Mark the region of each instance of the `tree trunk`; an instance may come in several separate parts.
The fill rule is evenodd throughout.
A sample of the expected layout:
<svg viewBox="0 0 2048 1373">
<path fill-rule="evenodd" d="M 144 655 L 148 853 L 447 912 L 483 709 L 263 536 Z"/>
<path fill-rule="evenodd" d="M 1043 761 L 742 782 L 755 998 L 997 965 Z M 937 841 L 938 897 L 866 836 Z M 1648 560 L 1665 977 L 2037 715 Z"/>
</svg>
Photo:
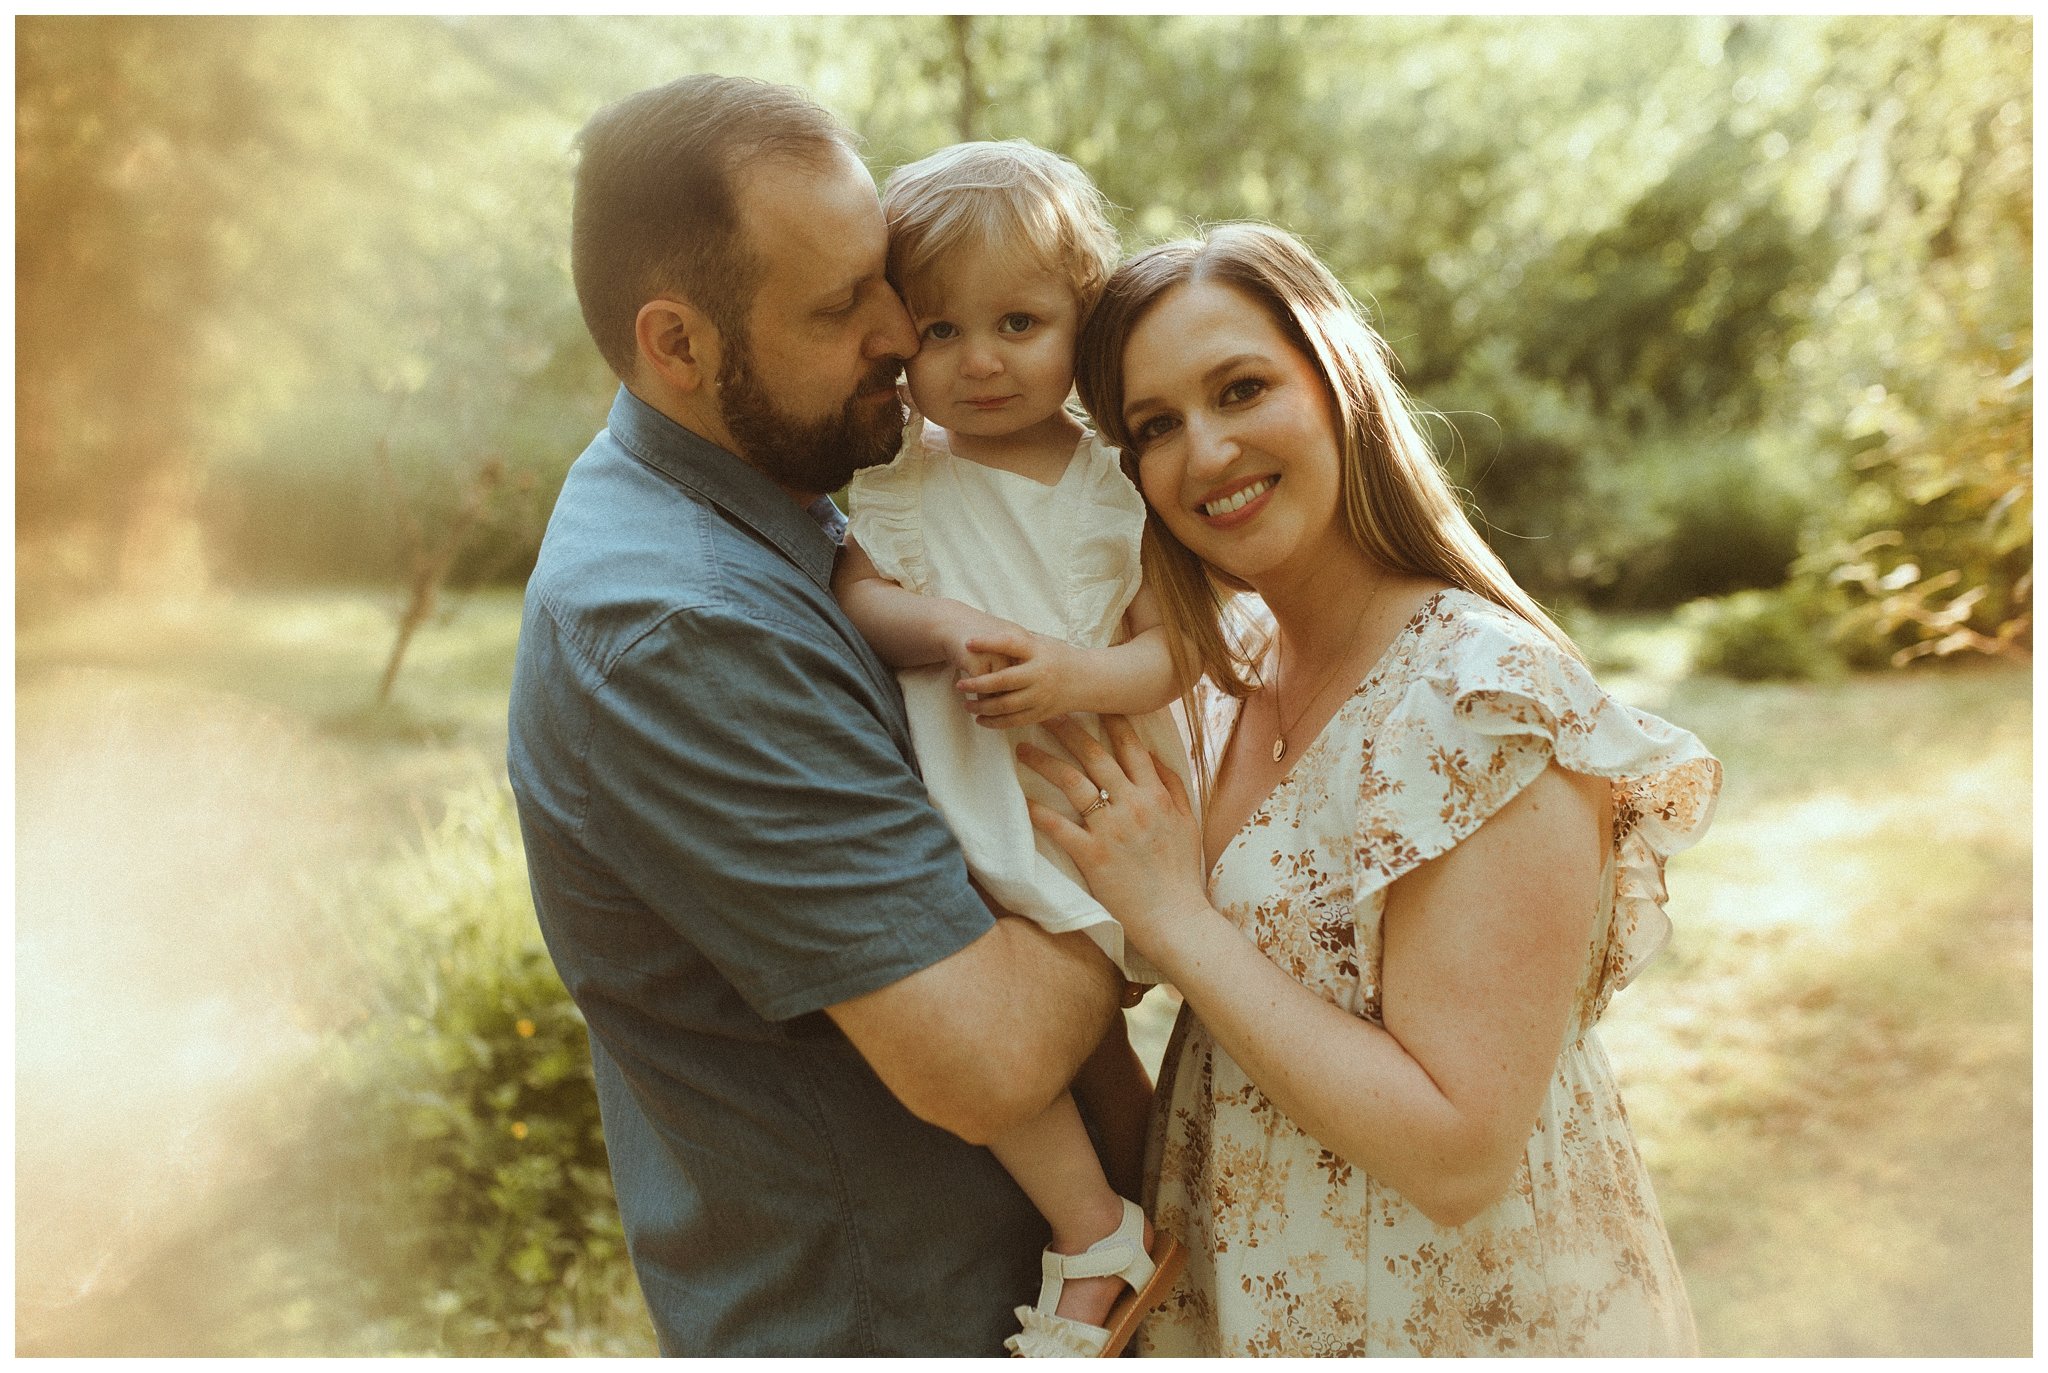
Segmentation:
<svg viewBox="0 0 2048 1373">
<path fill-rule="evenodd" d="M 434 613 L 441 589 L 454 567 L 458 553 L 472 528 L 484 518 L 493 498 L 505 480 L 504 464 L 496 457 L 483 459 L 471 473 L 457 510 L 436 545 L 429 547 L 413 513 L 401 503 L 400 512 L 409 552 L 408 602 L 401 614 L 393 646 L 378 687 L 376 699 L 380 706 L 388 703 L 409 644 L 417 631 Z M 379 463 L 390 476 L 388 443 L 379 443 Z"/>
<path fill-rule="evenodd" d="M 959 99 L 957 115 L 957 141 L 966 142 L 976 140 L 982 101 L 976 80 L 970 41 L 974 17 L 967 15 L 948 16 L 953 44 L 953 53 L 959 71 Z"/>
</svg>

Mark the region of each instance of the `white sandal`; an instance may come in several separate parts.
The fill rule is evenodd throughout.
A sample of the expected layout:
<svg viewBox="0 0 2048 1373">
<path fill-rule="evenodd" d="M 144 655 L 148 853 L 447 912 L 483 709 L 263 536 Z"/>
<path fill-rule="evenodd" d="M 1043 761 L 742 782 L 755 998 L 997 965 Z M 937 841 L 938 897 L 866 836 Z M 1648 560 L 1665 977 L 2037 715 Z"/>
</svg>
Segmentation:
<svg viewBox="0 0 2048 1373">
<path fill-rule="evenodd" d="M 1041 1256 L 1042 1283 L 1037 1306 L 1014 1308 L 1022 1329 L 1005 1341 L 1005 1347 L 1018 1357 L 1115 1357 L 1121 1354 L 1141 1319 L 1162 1301 L 1185 1264 L 1186 1251 L 1173 1237 L 1156 1228 L 1150 1253 L 1143 1246 L 1144 1214 L 1133 1202 L 1123 1199 L 1124 1216 L 1117 1230 L 1079 1255 L 1064 1255 L 1047 1248 Z M 1107 1328 L 1093 1326 L 1055 1314 L 1066 1278 L 1113 1276 L 1123 1279 L 1131 1289 L 1112 1307 Z"/>
</svg>

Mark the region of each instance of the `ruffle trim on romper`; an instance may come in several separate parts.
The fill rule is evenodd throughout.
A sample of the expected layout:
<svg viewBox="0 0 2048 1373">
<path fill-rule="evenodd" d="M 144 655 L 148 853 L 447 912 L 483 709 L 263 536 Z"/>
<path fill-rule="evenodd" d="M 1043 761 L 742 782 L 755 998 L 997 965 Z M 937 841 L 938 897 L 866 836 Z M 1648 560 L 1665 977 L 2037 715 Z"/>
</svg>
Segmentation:
<svg viewBox="0 0 2048 1373">
<path fill-rule="evenodd" d="M 847 488 L 853 537 L 881 575 L 910 590 L 929 595 L 931 580 L 924 556 L 924 542 L 921 531 L 922 491 L 927 450 L 923 436 L 926 420 L 913 409 L 896 457 L 889 464 L 858 470 Z"/>
<path fill-rule="evenodd" d="M 1072 461 L 1087 464 L 1082 480 L 1089 521 L 1077 540 L 1072 561 L 1065 570 L 1071 630 L 1082 639 L 1115 640 L 1117 622 L 1140 587 L 1142 576 L 1139 551 L 1147 511 L 1142 497 L 1122 470 L 1116 451 L 1091 432 L 1079 447 Z"/>
</svg>

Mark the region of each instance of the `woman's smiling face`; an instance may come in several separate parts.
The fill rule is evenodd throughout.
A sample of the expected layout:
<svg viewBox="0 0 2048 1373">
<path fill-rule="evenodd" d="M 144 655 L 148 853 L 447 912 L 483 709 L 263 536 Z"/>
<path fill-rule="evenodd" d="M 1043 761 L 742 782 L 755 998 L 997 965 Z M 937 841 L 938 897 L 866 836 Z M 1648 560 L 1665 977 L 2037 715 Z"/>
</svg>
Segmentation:
<svg viewBox="0 0 2048 1373">
<path fill-rule="evenodd" d="M 1197 279 L 1167 290 L 1132 330 L 1124 351 L 1124 418 L 1136 449 L 1141 490 L 1171 532 L 1206 562 L 1261 591 L 1291 582 L 1350 546 L 1340 513 L 1341 448 L 1333 403 L 1315 363 L 1297 349 L 1255 299 L 1227 285 Z"/>
</svg>

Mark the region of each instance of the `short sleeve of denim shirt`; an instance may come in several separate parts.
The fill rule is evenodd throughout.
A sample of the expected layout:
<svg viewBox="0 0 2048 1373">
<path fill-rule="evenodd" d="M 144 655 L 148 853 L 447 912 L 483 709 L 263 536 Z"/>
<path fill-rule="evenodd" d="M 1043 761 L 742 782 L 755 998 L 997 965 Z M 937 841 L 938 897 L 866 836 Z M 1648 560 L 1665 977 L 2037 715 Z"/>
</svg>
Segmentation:
<svg viewBox="0 0 2048 1373">
<path fill-rule="evenodd" d="M 818 627 L 701 605 L 670 614 L 615 661 L 597 698 L 587 756 L 593 793 L 585 835 L 635 895 L 711 962 L 762 1019 L 784 1021 L 875 990 L 943 959 L 992 928 L 993 917 L 970 885 L 960 853 L 883 718 L 875 681 Z"/>
</svg>

